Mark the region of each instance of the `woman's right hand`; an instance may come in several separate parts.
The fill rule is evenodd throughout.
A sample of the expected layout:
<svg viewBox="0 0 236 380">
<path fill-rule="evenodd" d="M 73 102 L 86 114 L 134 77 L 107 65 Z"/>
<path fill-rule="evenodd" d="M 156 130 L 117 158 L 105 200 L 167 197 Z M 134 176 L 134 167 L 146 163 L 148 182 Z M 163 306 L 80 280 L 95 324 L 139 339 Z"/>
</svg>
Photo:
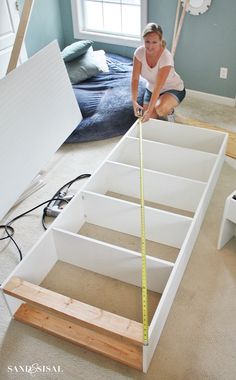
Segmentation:
<svg viewBox="0 0 236 380">
<path fill-rule="evenodd" d="M 133 100 L 133 105 L 134 113 L 136 117 L 140 117 L 140 110 L 143 111 L 143 106 L 139 105 L 138 102 L 134 101 Z"/>
</svg>

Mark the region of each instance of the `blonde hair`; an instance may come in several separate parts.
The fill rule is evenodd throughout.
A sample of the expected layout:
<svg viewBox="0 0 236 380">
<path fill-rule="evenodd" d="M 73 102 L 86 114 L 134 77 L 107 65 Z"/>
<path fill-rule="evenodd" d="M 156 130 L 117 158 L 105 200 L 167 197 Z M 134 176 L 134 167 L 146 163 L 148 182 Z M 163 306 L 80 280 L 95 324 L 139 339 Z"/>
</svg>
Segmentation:
<svg viewBox="0 0 236 380">
<path fill-rule="evenodd" d="M 163 49 L 164 48 L 166 47 L 166 41 L 162 38 L 163 36 L 163 32 L 161 26 L 155 23 L 148 23 L 143 31 L 142 36 L 143 38 L 147 36 L 150 33 L 154 33 L 158 35 L 161 41 Z"/>
</svg>

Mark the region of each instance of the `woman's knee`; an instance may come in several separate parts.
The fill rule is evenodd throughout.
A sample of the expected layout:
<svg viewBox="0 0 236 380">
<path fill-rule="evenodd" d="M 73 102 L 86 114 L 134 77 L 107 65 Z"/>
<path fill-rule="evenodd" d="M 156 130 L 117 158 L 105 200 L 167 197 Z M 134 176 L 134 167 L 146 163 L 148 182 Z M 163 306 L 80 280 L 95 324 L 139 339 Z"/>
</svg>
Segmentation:
<svg viewBox="0 0 236 380">
<path fill-rule="evenodd" d="M 163 104 L 158 104 L 160 105 L 156 105 L 155 110 L 157 114 L 158 115 L 162 117 L 163 116 L 169 115 L 168 114 L 171 110 L 172 107 L 167 106 L 169 105 Z"/>
</svg>

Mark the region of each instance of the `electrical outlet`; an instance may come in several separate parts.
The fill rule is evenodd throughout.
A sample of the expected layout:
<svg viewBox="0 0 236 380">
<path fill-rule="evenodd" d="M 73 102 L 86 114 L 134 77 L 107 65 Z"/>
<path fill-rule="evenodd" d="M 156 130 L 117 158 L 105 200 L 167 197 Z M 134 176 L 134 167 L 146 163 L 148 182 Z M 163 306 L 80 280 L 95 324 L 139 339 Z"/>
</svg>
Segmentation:
<svg viewBox="0 0 236 380">
<path fill-rule="evenodd" d="M 220 70 L 220 78 L 225 79 L 227 79 L 228 70 L 229 69 L 225 67 L 221 67 Z"/>
</svg>

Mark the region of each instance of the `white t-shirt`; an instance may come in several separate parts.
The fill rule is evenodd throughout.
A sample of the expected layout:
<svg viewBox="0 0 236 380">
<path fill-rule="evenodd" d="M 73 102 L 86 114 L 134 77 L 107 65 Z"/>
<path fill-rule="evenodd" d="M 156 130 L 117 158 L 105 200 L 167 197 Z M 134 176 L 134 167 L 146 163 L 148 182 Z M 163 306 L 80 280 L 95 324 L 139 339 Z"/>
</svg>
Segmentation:
<svg viewBox="0 0 236 380">
<path fill-rule="evenodd" d="M 135 50 L 134 55 L 142 64 L 141 73 L 142 77 L 147 80 L 147 88 L 152 92 L 153 92 L 158 72 L 161 68 L 167 66 L 172 66 L 169 74 L 164 85 L 161 90 L 161 93 L 168 90 L 173 89 L 180 91 L 184 89 L 184 84 L 180 76 L 176 72 L 174 68 L 174 62 L 172 54 L 165 48 L 158 61 L 156 65 L 151 69 L 146 60 L 146 51 L 144 46 L 140 46 Z"/>
</svg>

